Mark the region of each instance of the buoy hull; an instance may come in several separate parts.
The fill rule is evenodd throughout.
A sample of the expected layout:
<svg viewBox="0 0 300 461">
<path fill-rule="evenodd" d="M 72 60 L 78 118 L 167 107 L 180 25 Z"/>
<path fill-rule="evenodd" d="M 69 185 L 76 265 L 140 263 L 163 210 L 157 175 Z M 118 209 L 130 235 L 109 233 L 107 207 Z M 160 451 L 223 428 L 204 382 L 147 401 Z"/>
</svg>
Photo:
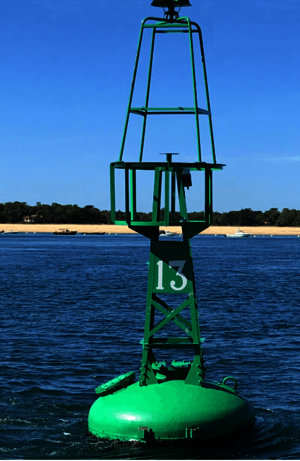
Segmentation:
<svg viewBox="0 0 300 461">
<path fill-rule="evenodd" d="M 209 382 L 205 382 L 202 387 L 185 384 L 180 379 L 159 384 L 144 386 L 135 383 L 112 394 L 102 397 L 95 401 L 90 410 L 88 420 L 89 432 L 100 438 L 118 439 L 123 441 L 134 440 L 146 441 L 159 440 L 174 440 L 195 439 L 204 440 L 231 435 L 252 425 L 255 419 L 254 409 L 251 404 L 234 390 L 227 386 Z"/>
</svg>

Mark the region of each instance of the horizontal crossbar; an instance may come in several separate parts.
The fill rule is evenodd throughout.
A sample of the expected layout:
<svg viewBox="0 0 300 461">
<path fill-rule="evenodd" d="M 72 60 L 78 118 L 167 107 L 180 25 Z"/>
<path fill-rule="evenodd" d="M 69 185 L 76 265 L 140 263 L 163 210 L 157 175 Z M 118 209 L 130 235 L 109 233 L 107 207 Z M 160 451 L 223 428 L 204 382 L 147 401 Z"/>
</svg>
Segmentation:
<svg viewBox="0 0 300 461">
<path fill-rule="evenodd" d="M 223 164 L 199 162 L 188 163 L 186 162 L 174 162 L 170 163 L 164 162 L 126 162 L 120 161 L 111 163 L 112 167 L 115 169 L 123 169 L 127 168 L 129 170 L 152 170 L 154 171 L 159 168 L 163 171 L 176 171 L 183 168 L 188 168 L 192 171 L 197 171 L 212 170 L 210 171 L 222 170 L 225 165 Z"/>
<path fill-rule="evenodd" d="M 194 107 L 190 108 L 191 107 L 160 108 L 141 107 L 139 108 L 131 108 L 130 111 L 131 113 L 144 116 L 147 115 L 171 115 L 186 114 L 193 115 L 197 112 L 199 114 L 210 115 L 212 114 L 208 111 L 204 109 L 199 108 L 195 109 Z"/>
<path fill-rule="evenodd" d="M 150 343 L 144 343 L 143 346 L 144 349 L 148 349 L 159 348 L 163 349 L 172 348 L 176 348 L 183 349 L 181 348 L 195 349 L 199 349 L 201 345 L 201 343 L 199 343 L 187 342 L 187 338 L 157 338 Z"/>
<path fill-rule="evenodd" d="M 154 29 L 152 28 L 157 29 L 157 28 L 162 29 L 186 29 L 187 32 L 189 32 L 189 26 L 187 22 L 182 22 L 176 21 L 176 23 L 168 23 L 162 22 L 151 24 L 143 24 L 142 28 Z M 198 32 L 199 34 L 199 29 L 191 29 L 191 33 Z M 191 26 L 195 26 L 196 24 L 197 23 L 191 22 Z M 156 29 L 156 33 L 158 32 Z"/>
</svg>

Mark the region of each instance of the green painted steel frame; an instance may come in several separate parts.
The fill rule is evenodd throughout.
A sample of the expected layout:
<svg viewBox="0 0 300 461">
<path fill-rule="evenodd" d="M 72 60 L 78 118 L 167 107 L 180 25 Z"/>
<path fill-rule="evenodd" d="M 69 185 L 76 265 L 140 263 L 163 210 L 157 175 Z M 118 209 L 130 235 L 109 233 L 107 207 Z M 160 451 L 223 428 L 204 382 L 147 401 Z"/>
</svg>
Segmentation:
<svg viewBox="0 0 300 461">
<path fill-rule="evenodd" d="M 186 17 L 182 17 L 172 21 L 154 17 L 149 17 L 144 19 L 141 26 L 131 88 L 120 152 L 119 161 L 122 161 L 124 151 L 129 119 L 131 113 L 140 115 L 144 118 L 143 122 L 139 161 L 142 162 L 145 138 L 146 125 L 148 115 L 179 114 L 195 114 L 198 158 L 198 162 L 201 162 L 200 125 L 199 127 L 199 114 L 204 114 L 208 116 L 211 141 L 212 157 L 213 163 L 216 163 L 216 159 L 212 120 L 206 68 L 202 34 L 200 26 Z M 175 108 L 148 108 L 152 72 L 155 37 L 157 33 L 188 33 L 189 37 L 194 99 L 194 107 L 190 108 L 177 107 Z M 137 72 L 141 49 L 144 29 L 153 28 L 150 52 L 150 58 L 145 103 L 145 107 L 136 108 L 132 108 L 132 102 Z M 203 71 L 207 105 L 207 109 L 202 109 L 198 107 L 198 102 L 196 82 L 196 76 L 193 39 L 192 34 L 198 34 L 203 67 Z M 149 21 L 159 21 L 154 23 L 148 24 Z"/>
<path fill-rule="evenodd" d="M 223 165 L 219 164 L 193 163 L 179 163 L 163 162 L 159 163 L 145 162 L 115 162 L 110 165 L 111 203 L 111 218 L 114 223 L 120 225 L 127 225 L 138 232 L 151 238 L 156 226 L 182 226 L 183 234 L 190 238 L 204 230 L 210 226 L 212 218 L 212 170 L 222 170 Z M 205 177 L 205 189 L 204 193 L 205 201 L 205 221 L 189 220 L 186 207 L 185 190 L 182 180 L 182 172 L 185 167 L 192 171 L 204 171 Z M 152 219 L 150 222 L 137 220 L 137 204 L 136 177 L 139 170 L 154 172 L 154 185 L 153 198 Z M 124 170 L 125 178 L 125 221 L 120 221 L 116 220 L 115 175 L 115 170 Z M 163 174 L 165 179 L 164 210 L 164 219 L 161 218 L 161 210 L 162 180 Z M 176 183 L 181 218 L 179 221 L 175 219 L 175 211 Z"/>
<path fill-rule="evenodd" d="M 212 216 L 212 170 L 222 170 L 224 165 L 217 164 L 216 159 L 210 103 L 202 33 L 199 25 L 186 17 L 182 17 L 175 20 L 170 20 L 153 17 L 144 18 L 141 26 L 135 63 L 120 153 L 118 161 L 112 163 L 110 169 L 111 191 L 111 220 L 116 224 L 125 225 L 150 238 L 155 237 L 158 233 L 157 226 L 182 226 L 184 236 L 190 238 L 204 230 L 211 224 Z M 167 108 L 149 107 L 149 100 L 155 41 L 155 36 L 160 33 L 189 33 L 189 38 L 194 100 L 194 107 L 172 107 Z M 194 163 L 172 163 L 171 157 L 164 163 L 143 162 L 143 156 L 147 119 L 148 115 L 163 115 L 166 114 L 195 114 L 198 161 Z M 182 182 L 182 174 L 183 168 L 187 168 L 191 171 L 205 171 L 205 221 L 192 221 L 188 219 L 185 198 L 185 192 Z M 152 217 L 151 222 L 137 220 L 136 198 L 137 194 L 136 187 L 137 170 L 147 170 L 155 172 Z M 150 52 L 145 101 L 145 106 L 132 108 L 132 103 L 144 31 L 146 29 L 152 29 Z M 124 162 L 123 157 L 129 121 L 131 114 L 141 115 L 143 119 L 141 141 L 138 162 Z M 207 108 L 201 109 L 198 105 L 194 51 L 193 34 L 198 34 L 202 61 Z M 212 158 L 212 163 L 201 162 L 201 154 L 199 114 L 208 115 L 211 142 Z M 116 169 L 124 169 L 125 177 L 125 220 L 120 221 L 116 219 L 115 173 Z M 177 182 L 179 204 L 181 217 L 181 221 L 176 221 L 175 206 L 176 184 Z M 161 219 L 162 176 L 165 182 L 164 219 Z M 168 193 L 171 187 L 171 195 Z"/>
<path fill-rule="evenodd" d="M 183 242 L 159 242 L 154 239 L 151 239 L 146 311 L 145 328 L 143 343 L 142 363 L 139 381 L 140 386 L 158 384 L 156 376 L 152 366 L 156 361 L 154 349 L 189 349 L 193 351 L 194 357 L 190 368 L 185 379 L 186 384 L 201 386 L 204 381 L 205 372 L 202 349 L 198 316 L 197 302 L 191 250 L 190 239 L 184 237 Z M 158 294 L 159 288 L 162 293 L 171 293 L 172 289 L 166 291 L 164 287 L 166 283 L 170 282 L 170 278 L 166 277 L 163 284 L 163 279 L 159 282 L 158 272 L 156 266 L 163 263 L 167 266 L 171 264 L 179 266 L 181 262 L 188 267 L 188 271 L 186 279 L 185 291 L 188 295 L 186 299 L 176 308 L 171 308 Z M 174 322 L 176 326 L 182 329 L 186 335 L 185 337 L 155 337 L 156 333 L 164 327 L 170 322 Z M 166 317 L 155 325 L 155 314 L 157 310 Z M 190 320 L 181 315 L 182 311 L 188 307 L 190 310 Z M 180 261 L 172 261 L 169 260 L 174 257 L 180 258 Z M 172 292 L 175 296 L 180 292 L 178 288 Z M 179 276 L 177 271 L 175 278 L 182 279 L 183 273 Z"/>
<path fill-rule="evenodd" d="M 151 239 L 146 314 L 141 371 L 139 381 L 140 386 L 159 384 L 153 365 L 156 361 L 154 349 L 160 348 L 191 349 L 195 355 L 185 378 L 185 383 L 200 386 L 204 383 L 204 366 L 201 342 L 190 240 L 194 236 L 210 226 L 212 218 L 212 171 L 222 170 L 224 165 L 217 164 L 216 160 L 207 77 L 202 36 L 200 26 L 184 17 L 173 21 L 150 17 L 142 21 L 127 112 L 119 160 L 110 164 L 111 204 L 111 220 L 116 224 L 127 225 L 137 232 Z M 189 33 L 190 50 L 194 97 L 194 107 L 176 107 L 166 108 L 148 107 L 152 72 L 155 38 L 157 33 L 179 33 Z M 165 114 L 195 114 L 198 160 L 194 163 L 172 162 L 172 154 L 167 154 L 167 162 L 143 162 L 143 154 L 147 119 L 148 115 L 162 115 Z M 205 221 L 189 220 L 186 203 L 184 178 L 184 170 L 204 172 L 205 180 L 204 194 L 205 200 Z M 144 29 L 152 28 L 150 55 L 145 102 L 145 106 L 132 108 L 132 102 Z M 137 220 L 137 175 L 139 171 L 149 171 L 154 173 L 152 216 L 151 222 Z M 123 162 L 123 156 L 130 114 L 137 114 L 143 116 L 142 135 L 138 162 Z M 195 32 L 199 37 L 200 49 L 202 58 L 207 105 L 206 109 L 198 108 L 193 38 Z M 212 163 L 202 162 L 201 155 L 199 115 L 208 115 L 212 153 Z M 124 170 L 125 180 L 125 221 L 116 221 L 116 198 L 115 194 L 116 170 Z M 182 226 L 183 241 L 168 242 L 159 240 L 159 226 Z M 186 337 L 156 337 L 157 333 L 171 321 L 185 332 Z M 187 298 L 175 308 L 171 308 L 160 296 L 166 294 L 170 295 L 187 294 Z M 161 218 L 162 204 L 162 182 L 164 176 L 164 219 Z M 155 325 L 155 314 L 157 310 L 166 317 Z M 178 196 L 180 219 L 176 221 L 176 192 Z M 190 312 L 190 321 L 182 315 L 182 311 L 189 308 Z M 156 23 L 148 24 L 149 20 Z"/>
</svg>

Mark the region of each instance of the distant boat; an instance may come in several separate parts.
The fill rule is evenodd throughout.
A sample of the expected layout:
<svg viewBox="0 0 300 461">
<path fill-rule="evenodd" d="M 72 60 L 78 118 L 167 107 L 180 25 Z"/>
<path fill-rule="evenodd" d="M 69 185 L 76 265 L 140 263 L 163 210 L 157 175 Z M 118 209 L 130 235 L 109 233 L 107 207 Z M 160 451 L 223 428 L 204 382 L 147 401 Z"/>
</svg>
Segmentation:
<svg viewBox="0 0 300 461">
<path fill-rule="evenodd" d="M 105 235 L 105 232 L 82 232 L 81 235 Z"/>
<path fill-rule="evenodd" d="M 60 229 L 57 231 L 53 232 L 53 235 L 76 235 L 77 233 L 77 231 L 71 231 L 67 229 Z"/>
<path fill-rule="evenodd" d="M 171 232 L 167 230 L 165 231 L 166 230 L 161 230 L 159 233 L 160 237 L 166 237 L 175 236 L 179 236 L 179 234 L 175 232 Z"/>
<path fill-rule="evenodd" d="M 244 232 L 240 229 L 238 229 L 240 228 L 236 229 L 236 233 L 234 234 L 225 234 L 225 237 L 236 237 L 240 238 L 249 237 L 253 235 L 254 234 Z"/>
<path fill-rule="evenodd" d="M 16 234 L 19 232 L 15 231 L 9 230 L 11 231 L 3 231 L 0 233 L 7 234 Z"/>
</svg>

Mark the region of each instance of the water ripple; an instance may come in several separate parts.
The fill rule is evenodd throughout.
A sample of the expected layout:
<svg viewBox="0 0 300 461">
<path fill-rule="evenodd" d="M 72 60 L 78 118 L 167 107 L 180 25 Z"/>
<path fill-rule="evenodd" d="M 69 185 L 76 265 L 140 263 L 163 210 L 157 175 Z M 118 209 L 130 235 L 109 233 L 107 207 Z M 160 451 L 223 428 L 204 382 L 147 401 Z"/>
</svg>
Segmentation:
<svg viewBox="0 0 300 461">
<path fill-rule="evenodd" d="M 206 338 L 204 349 L 208 379 L 220 380 L 231 374 L 239 380 L 239 391 L 255 405 L 257 418 L 254 427 L 246 433 L 225 441 L 198 445 L 160 444 L 151 447 L 138 444 L 111 442 L 90 438 L 87 434 L 87 418 L 89 409 L 95 399 L 94 388 L 113 377 L 131 370 L 139 371 L 141 356 L 140 340 L 143 336 L 148 270 L 146 263 L 149 259 L 149 240 L 138 236 L 112 236 L 59 239 L 52 235 L 34 236 L 20 234 L 0 239 L 1 264 L 0 269 L 1 357 L 0 394 L 0 458 L 15 459 L 125 459 L 279 459 L 296 459 L 300 457 L 300 423 L 299 294 L 300 274 L 299 269 L 300 241 L 295 238 L 224 239 L 212 237 L 196 237 L 192 242 L 201 333 Z M 164 354 L 169 361 L 172 357 L 169 351 Z M 182 351 L 175 358 L 186 358 Z M 170 326 L 170 331 L 177 332 L 176 327 Z"/>
</svg>

